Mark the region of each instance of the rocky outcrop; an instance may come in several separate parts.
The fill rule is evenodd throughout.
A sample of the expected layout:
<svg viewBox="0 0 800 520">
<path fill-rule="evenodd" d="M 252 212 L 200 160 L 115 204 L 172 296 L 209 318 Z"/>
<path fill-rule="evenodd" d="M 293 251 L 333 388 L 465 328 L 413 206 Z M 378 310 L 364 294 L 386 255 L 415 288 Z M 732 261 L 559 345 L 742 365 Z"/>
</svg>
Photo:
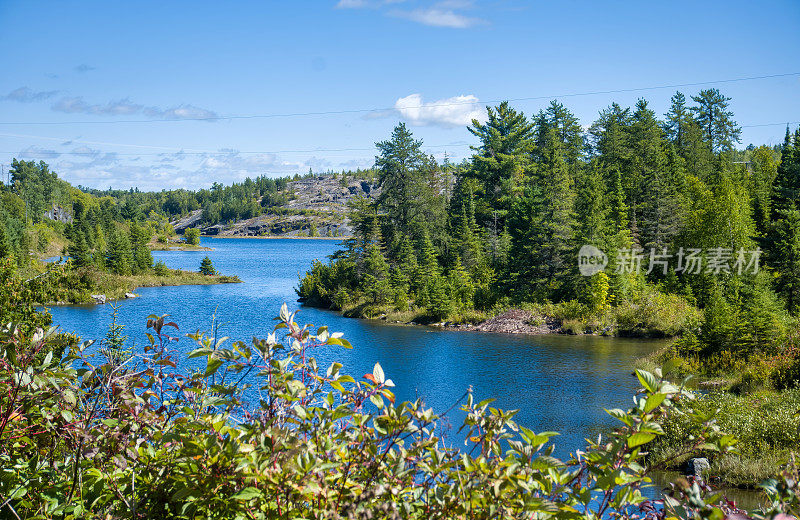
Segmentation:
<svg viewBox="0 0 800 520">
<path fill-rule="evenodd" d="M 374 199 L 380 195 L 381 189 L 371 180 L 336 177 L 332 175 L 323 175 L 289 182 L 284 190 L 289 199 L 285 204 L 267 209 L 265 214 L 251 219 L 202 226 L 202 210 L 197 210 L 171 223 L 176 232 L 182 234 L 187 228 L 198 227 L 203 235 L 229 237 L 257 237 L 261 236 L 294 237 L 308 236 L 329 237 L 344 237 L 352 235 L 352 229 L 347 220 L 348 203 L 355 197 L 363 197 Z"/>
<path fill-rule="evenodd" d="M 361 196 L 374 199 L 380 195 L 380 188 L 369 180 L 348 179 L 344 180 L 340 177 L 335 178 L 331 175 L 326 175 L 289 182 L 286 190 L 293 195 L 284 207 L 293 209 L 342 212 L 346 207 L 347 202 L 354 197 Z"/>
<path fill-rule="evenodd" d="M 172 222 L 173 229 L 178 233 L 182 234 L 187 228 L 194 227 L 199 227 L 200 220 L 202 219 L 202 210 L 198 209 L 191 212 L 186 216 Z"/>
<path fill-rule="evenodd" d="M 63 207 L 53 204 L 52 208 L 44 212 L 44 217 L 56 221 L 61 222 L 68 223 L 72 221 L 72 215 L 66 211 Z"/>
<path fill-rule="evenodd" d="M 486 332 L 520 334 L 544 334 L 557 333 L 561 331 L 559 324 L 552 320 L 549 320 L 535 315 L 531 312 L 519 309 L 511 309 L 494 317 L 486 320 L 476 325 L 460 325 L 454 328 L 473 331 Z"/>
</svg>

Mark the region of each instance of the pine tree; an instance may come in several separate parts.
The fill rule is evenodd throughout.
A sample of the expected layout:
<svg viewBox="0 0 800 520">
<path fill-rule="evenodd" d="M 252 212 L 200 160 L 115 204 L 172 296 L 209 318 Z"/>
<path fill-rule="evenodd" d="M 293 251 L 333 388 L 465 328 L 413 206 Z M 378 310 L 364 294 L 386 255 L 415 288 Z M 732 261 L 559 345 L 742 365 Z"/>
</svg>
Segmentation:
<svg viewBox="0 0 800 520">
<path fill-rule="evenodd" d="M 800 209 L 791 209 L 782 213 L 783 218 L 775 223 L 775 236 L 774 253 L 772 262 L 777 274 L 776 287 L 787 303 L 787 307 L 791 312 L 796 314 L 800 313 Z"/>
<path fill-rule="evenodd" d="M 153 262 L 152 254 L 147 244 L 150 240 L 150 236 L 146 228 L 135 222 L 131 222 L 129 232 L 133 258 L 132 267 L 134 273 L 139 273 L 148 271 L 152 268 Z"/>
<path fill-rule="evenodd" d="M 676 147 L 682 153 L 686 145 L 686 134 L 687 130 L 693 121 L 690 109 L 687 107 L 685 97 L 679 90 L 671 99 L 671 105 L 669 111 L 664 115 L 665 119 L 663 127 L 667 137 Z"/>
<path fill-rule="evenodd" d="M 778 218 L 781 212 L 800 207 L 800 127 L 796 130 L 793 140 L 787 127 L 785 140 L 781 150 L 781 160 L 778 166 L 774 182 L 771 202 L 773 219 Z"/>
<path fill-rule="evenodd" d="M 128 337 L 123 334 L 125 327 L 118 323 L 118 316 L 119 306 L 112 303 L 111 306 L 112 309 L 111 320 L 108 331 L 101 347 L 101 352 L 112 366 L 118 367 L 127 361 L 132 355 L 132 349 L 124 347 Z"/>
<path fill-rule="evenodd" d="M 772 150 L 764 145 L 753 151 L 751 159 L 750 191 L 752 195 L 753 211 L 756 227 L 759 235 L 764 236 L 768 231 L 771 222 L 773 185 L 777 175 L 777 165 L 773 157 Z"/>
<path fill-rule="evenodd" d="M 211 259 L 206 255 L 201 262 L 199 272 L 204 275 L 208 276 L 212 276 L 216 274 L 216 271 L 212 263 Z"/>
<path fill-rule="evenodd" d="M 576 116 L 560 103 L 553 99 L 547 109 L 540 111 L 534 119 L 535 127 L 535 142 L 536 146 L 534 153 L 538 163 L 543 160 L 550 143 L 554 138 L 559 141 L 562 155 L 572 175 L 580 160 L 584 157 L 587 146 L 582 126 Z"/>
<path fill-rule="evenodd" d="M 466 174 L 478 180 L 481 189 L 477 194 L 479 199 L 475 209 L 475 216 L 479 225 L 486 226 L 495 218 L 499 218 L 502 227 L 516 187 L 520 184 L 528 162 L 528 154 L 532 146 L 533 126 L 522 113 L 510 108 L 507 101 L 496 107 L 487 107 L 487 123 L 481 123 L 475 119 L 467 130 L 480 139 L 480 146 L 473 148 L 476 152 L 472 159 L 472 165 Z"/>
<path fill-rule="evenodd" d="M 0 258 L 5 258 L 11 256 L 13 253 L 7 232 L 5 220 L 0 218 Z"/>
<path fill-rule="evenodd" d="M 130 247 L 130 243 L 127 236 L 114 227 L 112 230 L 105 256 L 105 264 L 109 270 L 117 274 L 124 275 L 130 275 L 132 270 L 132 256 Z"/>
<path fill-rule="evenodd" d="M 437 291 L 441 290 L 442 275 L 435 249 L 429 237 L 425 234 L 420 241 L 420 260 L 415 275 L 419 285 L 418 294 L 418 303 L 423 307 L 427 308 L 431 306 L 432 302 L 431 298 L 434 293 L 441 296 Z"/>
<path fill-rule="evenodd" d="M 661 251 L 670 245 L 673 237 L 678 233 L 680 222 L 678 192 L 681 175 L 675 172 L 681 168 L 674 154 L 671 162 L 668 158 L 663 132 L 653 111 L 649 109 L 645 100 L 641 99 L 637 102 L 630 131 L 631 135 L 631 152 L 630 177 L 628 185 L 628 203 L 631 209 L 631 227 L 635 239 L 644 247 Z"/>
<path fill-rule="evenodd" d="M 68 250 L 68 254 L 72 259 L 73 264 L 77 267 L 83 267 L 92 264 L 92 258 L 89 252 L 84 235 L 79 228 L 73 228 L 72 234 L 74 238 L 70 242 Z"/>
<path fill-rule="evenodd" d="M 451 266 L 447 273 L 448 284 L 452 291 L 452 302 L 455 306 L 471 308 L 474 304 L 475 287 L 469 273 L 464 267 L 458 258 L 452 266 Z"/>
<path fill-rule="evenodd" d="M 574 210 L 574 183 L 563 155 L 561 141 L 552 127 L 548 132 L 549 138 L 545 141 L 542 153 L 542 161 L 534 181 L 526 189 L 525 193 L 515 205 L 509 220 L 509 230 L 512 242 L 510 255 L 512 259 L 512 284 L 517 291 L 534 290 L 538 296 L 534 299 L 549 298 L 560 300 L 575 292 L 568 286 L 566 276 L 575 266 L 572 256 L 574 249 L 573 235 L 576 225 Z"/>
<path fill-rule="evenodd" d="M 421 228 L 427 229 L 428 225 L 421 219 L 422 209 L 420 201 L 425 195 L 425 178 L 426 156 L 421 150 L 422 141 L 414 139 L 412 133 L 402 123 L 395 127 L 390 140 L 376 143 L 379 153 L 375 160 L 379 175 L 379 184 L 382 190 L 377 202 L 381 209 L 385 210 L 390 221 L 400 233 L 416 236 Z"/>
<path fill-rule="evenodd" d="M 379 248 L 376 244 L 372 243 L 367 246 L 361 283 L 368 301 L 374 304 L 384 304 L 388 302 L 392 299 L 391 288 L 389 281 L 389 267 L 384 257 Z"/>
<path fill-rule="evenodd" d="M 608 200 L 608 195 L 603 172 L 597 161 L 593 161 L 585 170 L 577 182 L 575 208 L 577 226 L 575 231 L 576 243 L 580 245 L 589 244 L 604 249 L 608 241 L 608 237 L 614 232 Z"/>
<path fill-rule="evenodd" d="M 702 91 L 696 96 L 692 96 L 692 100 L 697 104 L 689 109 L 694 115 L 695 120 L 702 130 L 704 138 L 713 152 L 732 150 L 734 144 L 740 141 L 741 129 L 733 119 L 734 113 L 728 109 L 731 98 L 723 96 L 718 89 L 707 89 Z"/>
<path fill-rule="evenodd" d="M 631 153 L 630 146 L 630 133 L 631 117 L 629 108 L 622 109 L 616 102 L 600 113 L 600 118 L 592 124 L 589 130 L 593 143 L 595 155 L 609 173 L 615 171 L 622 172 L 627 168 Z"/>
</svg>

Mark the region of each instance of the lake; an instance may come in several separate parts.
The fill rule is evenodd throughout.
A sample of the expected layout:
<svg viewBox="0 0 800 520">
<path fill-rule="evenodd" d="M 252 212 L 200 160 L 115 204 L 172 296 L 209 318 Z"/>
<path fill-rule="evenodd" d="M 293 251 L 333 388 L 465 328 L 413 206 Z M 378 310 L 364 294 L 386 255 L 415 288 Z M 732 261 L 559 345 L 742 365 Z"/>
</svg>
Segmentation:
<svg viewBox="0 0 800 520">
<path fill-rule="evenodd" d="M 340 331 L 354 345 L 352 351 L 333 346 L 315 353 L 324 368 L 335 360 L 344 364 L 342 371 L 358 379 L 380 361 L 387 378 L 394 379 L 398 399 L 409 400 L 420 397 L 437 412 L 446 411 L 471 385 L 476 399 L 496 397 L 495 406 L 519 410 L 515 420 L 535 431 L 555 430 L 562 434 L 556 438 L 556 456 L 583 447 L 587 437 L 594 438 L 614 424 L 603 408 L 628 407 L 638 384 L 632 373 L 632 361 L 657 349 L 661 342 L 587 336 L 546 335 L 540 336 L 465 332 L 345 318 L 334 312 L 301 306 L 296 322 L 328 325 L 331 331 Z M 203 239 L 202 244 L 215 249 L 208 252 L 153 252 L 154 258 L 173 268 L 197 270 L 206 253 L 220 273 L 240 276 L 244 284 L 143 288 L 136 291 L 141 297 L 119 302 L 119 320 L 133 345 L 145 345 L 146 317 L 151 314 L 169 314 L 180 326 L 180 334 L 211 329 L 213 316 L 221 326 L 219 335 L 249 343 L 252 337 L 265 337 L 272 329 L 281 304 L 286 302 L 291 310 L 299 308 L 295 291 L 299 275 L 307 270 L 315 258 L 323 261 L 340 246 L 337 241 L 305 239 Z M 55 324 L 86 339 L 101 339 L 106 335 L 112 309 L 110 305 L 51 307 Z M 181 353 L 194 349 L 193 341 L 183 336 L 175 346 Z M 460 414 L 454 414 L 453 422 L 460 425 Z"/>
</svg>

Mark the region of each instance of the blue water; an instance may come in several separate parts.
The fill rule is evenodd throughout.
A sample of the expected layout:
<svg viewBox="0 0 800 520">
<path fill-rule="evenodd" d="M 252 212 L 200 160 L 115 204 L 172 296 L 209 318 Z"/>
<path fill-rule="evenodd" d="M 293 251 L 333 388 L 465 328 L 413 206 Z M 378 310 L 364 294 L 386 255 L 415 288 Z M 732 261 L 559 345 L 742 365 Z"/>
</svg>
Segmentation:
<svg viewBox="0 0 800 520">
<path fill-rule="evenodd" d="M 342 371 L 359 378 L 380 361 L 387 377 L 396 382 L 396 394 L 401 401 L 422 397 L 436 412 L 444 412 L 472 385 L 476 400 L 494 396 L 496 407 L 519 410 L 515 420 L 536 431 L 554 430 L 562 433 L 556 440 L 557 456 L 584 446 L 586 437 L 593 438 L 614 424 L 602 408 L 627 407 L 638 385 L 630 367 L 633 360 L 652 351 L 659 344 L 648 341 L 560 335 L 537 336 L 446 331 L 431 328 L 343 318 L 334 312 L 299 306 L 294 288 L 300 274 L 316 259 L 324 260 L 340 246 L 335 241 L 294 239 L 274 240 L 203 238 L 202 243 L 215 249 L 209 252 L 154 252 L 154 259 L 163 261 L 170 267 L 196 270 L 207 253 L 219 273 L 239 275 L 244 284 L 144 288 L 134 291 L 142 297 L 121 301 L 119 320 L 133 345 L 144 345 L 146 316 L 168 314 L 180 325 L 180 334 L 210 330 L 213 316 L 222 324 L 219 334 L 247 342 L 254 336 L 263 337 L 272 330 L 281 304 L 287 301 L 290 310 L 300 308 L 296 322 L 330 326 L 330 330 L 343 332 L 354 348 L 331 347 L 316 353 L 323 368 L 334 360 L 344 363 Z M 107 331 L 111 310 L 110 305 L 53 307 L 54 323 L 87 339 L 101 339 Z M 193 341 L 183 336 L 175 345 L 181 353 L 194 349 Z M 451 421 L 460 425 L 460 415 L 455 413 Z"/>
</svg>

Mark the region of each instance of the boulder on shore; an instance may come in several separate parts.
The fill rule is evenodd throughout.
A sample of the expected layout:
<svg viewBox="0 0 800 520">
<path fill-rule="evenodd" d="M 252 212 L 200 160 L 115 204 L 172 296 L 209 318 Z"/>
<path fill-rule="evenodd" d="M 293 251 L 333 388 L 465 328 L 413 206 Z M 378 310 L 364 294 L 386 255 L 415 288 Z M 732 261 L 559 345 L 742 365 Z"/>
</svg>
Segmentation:
<svg viewBox="0 0 800 520">
<path fill-rule="evenodd" d="M 90 296 L 95 304 L 105 304 L 107 300 L 106 296 L 103 294 L 99 294 Z"/>
<path fill-rule="evenodd" d="M 684 469 L 684 473 L 688 476 L 694 476 L 697 480 L 702 479 L 702 475 L 704 471 L 710 469 L 710 464 L 707 458 L 703 457 L 698 457 L 696 458 L 692 458 L 687 461 Z"/>
<path fill-rule="evenodd" d="M 136 298 L 137 296 L 137 295 L 131 292 L 126 292 L 125 294 L 125 298 Z"/>
</svg>

